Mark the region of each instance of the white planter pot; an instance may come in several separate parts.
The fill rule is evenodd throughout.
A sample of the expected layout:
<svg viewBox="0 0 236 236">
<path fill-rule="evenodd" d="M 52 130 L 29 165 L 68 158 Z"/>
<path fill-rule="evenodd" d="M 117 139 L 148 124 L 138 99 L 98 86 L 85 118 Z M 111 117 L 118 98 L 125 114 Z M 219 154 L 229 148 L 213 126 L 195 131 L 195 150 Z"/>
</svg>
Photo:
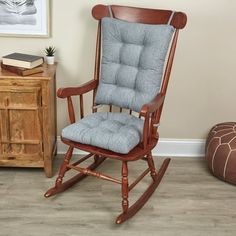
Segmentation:
<svg viewBox="0 0 236 236">
<path fill-rule="evenodd" d="M 47 64 L 52 65 L 54 64 L 54 56 L 46 56 L 46 60 Z"/>
</svg>

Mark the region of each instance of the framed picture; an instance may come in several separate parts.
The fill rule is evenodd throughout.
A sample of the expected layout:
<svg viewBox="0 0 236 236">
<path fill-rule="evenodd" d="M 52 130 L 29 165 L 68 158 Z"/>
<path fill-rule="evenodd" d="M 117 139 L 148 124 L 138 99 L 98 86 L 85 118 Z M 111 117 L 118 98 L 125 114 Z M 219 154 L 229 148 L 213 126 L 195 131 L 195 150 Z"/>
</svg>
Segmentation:
<svg viewBox="0 0 236 236">
<path fill-rule="evenodd" d="M 0 0 L 0 36 L 35 37 L 49 37 L 49 0 Z"/>
</svg>

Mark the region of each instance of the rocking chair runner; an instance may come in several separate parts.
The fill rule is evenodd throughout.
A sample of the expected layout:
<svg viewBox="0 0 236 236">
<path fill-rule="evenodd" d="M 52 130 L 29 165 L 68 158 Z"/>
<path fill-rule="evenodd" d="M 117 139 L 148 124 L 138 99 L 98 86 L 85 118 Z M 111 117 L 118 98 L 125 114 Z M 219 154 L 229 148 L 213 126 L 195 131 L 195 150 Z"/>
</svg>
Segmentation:
<svg viewBox="0 0 236 236">
<path fill-rule="evenodd" d="M 158 142 L 158 135 L 157 130 L 162 110 L 174 56 L 179 30 L 185 27 L 187 20 L 186 14 L 179 12 L 174 12 L 167 10 L 157 10 L 120 6 L 114 5 L 110 7 L 102 5 L 96 5 L 92 11 L 93 17 L 98 20 L 98 27 L 94 79 L 83 85 L 78 87 L 60 88 L 57 93 L 58 97 L 67 99 L 71 125 L 63 129 L 61 138 L 63 142 L 69 146 L 54 186 L 45 193 L 46 198 L 66 190 L 88 175 L 113 182 L 121 185 L 123 213 L 118 216 L 116 223 L 121 223 L 134 215 L 147 201 L 159 184 L 170 162 L 170 158 L 165 159 L 159 170 L 156 170 L 152 155 L 152 150 Z M 122 161 L 121 180 L 93 171 L 98 166 L 107 158 L 111 158 Z M 143 194 L 133 205 L 129 207 L 128 194 L 149 172 L 153 181 Z M 143 160 L 147 162 L 148 168 L 132 183 L 128 184 L 128 161 Z M 84 117 L 83 100 L 83 94 L 93 90 L 93 99 L 92 114 Z M 75 115 L 71 97 L 79 94 L 80 100 L 80 121 L 75 124 Z M 74 147 L 90 153 L 71 165 L 70 161 Z M 80 173 L 63 183 L 65 173 L 72 169 Z M 94 162 L 85 169 L 78 165 L 90 157 L 94 157 Z M 98 104 L 109 105 L 109 112 L 97 112 Z M 113 105 L 120 107 L 120 113 L 112 112 Z M 167 52 L 169 52 L 165 70 L 163 74 L 164 62 Z M 130 114 L 122 113 L 122 108 L 130 109 Z M 132 116 L 133 111 L 139 112 L 139 117 Z M 101 58 L 101 48 L 102 50 L 102 61 Z M 170 41 L 171 45 L 169 50 Z"/>
</svg>

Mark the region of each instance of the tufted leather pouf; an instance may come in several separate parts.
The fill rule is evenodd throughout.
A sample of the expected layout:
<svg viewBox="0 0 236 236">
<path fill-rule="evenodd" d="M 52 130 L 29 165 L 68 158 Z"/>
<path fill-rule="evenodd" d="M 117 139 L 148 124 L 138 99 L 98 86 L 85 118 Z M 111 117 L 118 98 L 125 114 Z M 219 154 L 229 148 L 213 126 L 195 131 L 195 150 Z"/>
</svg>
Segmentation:
<svg viewBox="0 0 236 236">
<path fill-rule="evenodd" d="M 206 159 L 208 163 L 208 166 L 211 172 L 217 177 L 227 182 L 234 184 L 236 184 L 236 122 L 229 122 L 225 123 L 221 123 L 216 125 L 210 130 L 206 143 Z"/>
</svg>

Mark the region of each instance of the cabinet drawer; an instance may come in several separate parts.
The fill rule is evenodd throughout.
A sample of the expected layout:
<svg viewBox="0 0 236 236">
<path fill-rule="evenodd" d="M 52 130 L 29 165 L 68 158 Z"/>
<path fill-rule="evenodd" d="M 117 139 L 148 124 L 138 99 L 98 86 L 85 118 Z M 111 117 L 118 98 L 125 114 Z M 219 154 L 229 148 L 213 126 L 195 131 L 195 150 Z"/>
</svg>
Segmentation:
<svg viewBox="0 0 236 236">
<path fill-rule="evenodd" d="M 41 103 L 41 88 L 39 87 L 19 87 L 17 86 L 13 87 L 4 86 L 0 86 L 0 109 L 9 109 L 13 108 L 18 109 L 36 109 Z"/>
</svg>

